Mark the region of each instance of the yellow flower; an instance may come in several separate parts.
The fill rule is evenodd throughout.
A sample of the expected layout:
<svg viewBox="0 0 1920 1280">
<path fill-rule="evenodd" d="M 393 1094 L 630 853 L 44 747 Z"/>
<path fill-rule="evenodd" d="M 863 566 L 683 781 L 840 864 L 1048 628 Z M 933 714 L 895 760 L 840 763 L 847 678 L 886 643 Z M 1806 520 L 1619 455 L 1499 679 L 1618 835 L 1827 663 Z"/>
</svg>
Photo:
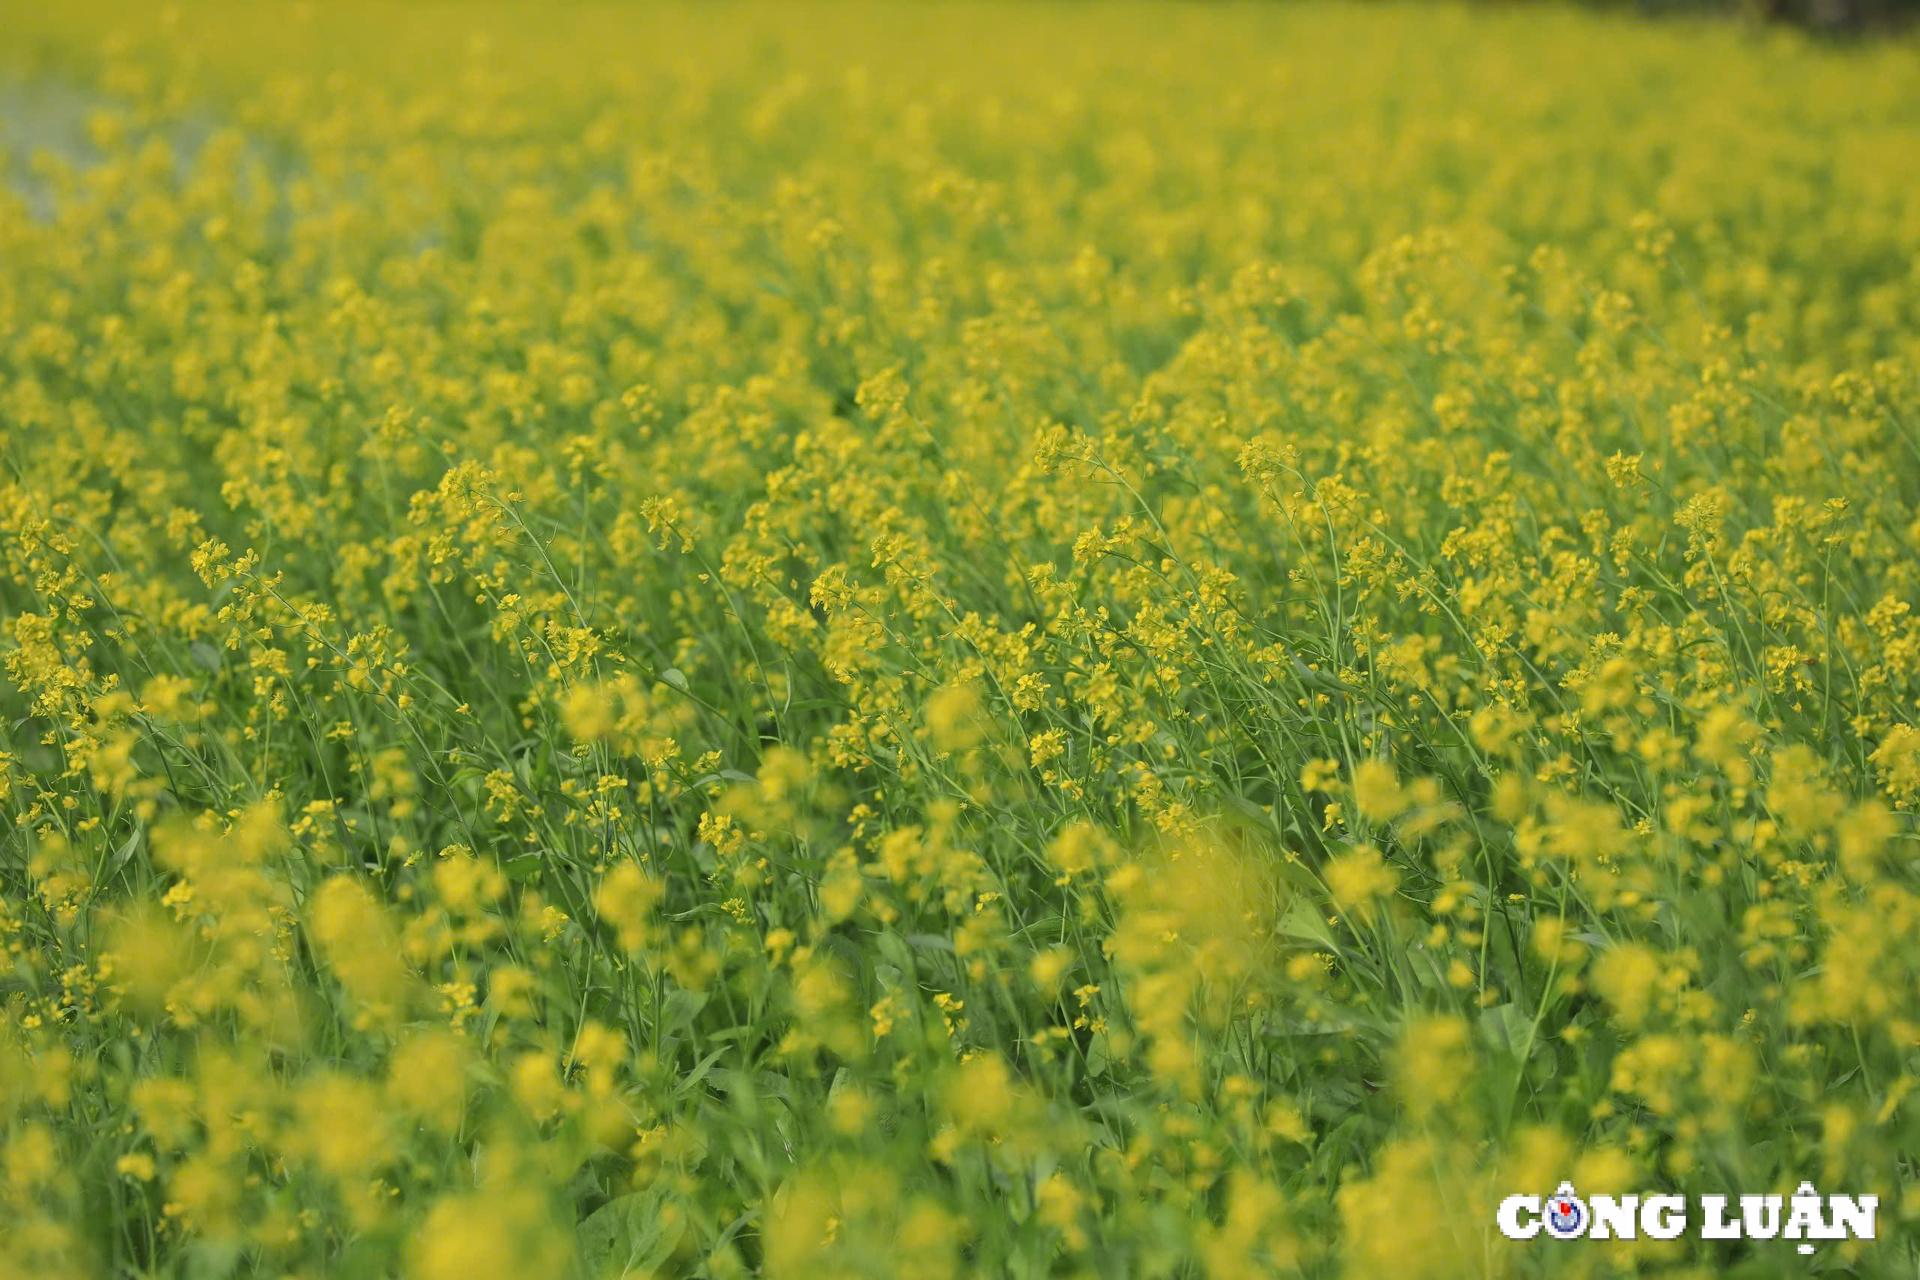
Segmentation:
<svg viewBox="0 0 1920 1280">
<path fill-rule="evenodd" d="M 1403 1107 L 1417 1120 L 1454 1101 L 1471 1078 L 1473 1064 L 1467 1024 L 1459 1017 L 1427 1016 L 1410 1023 L 1402 1033 L 1396 1056 L 1396 1082 Z"/>
<path fill-rule="evenodd" d="M 628 952 L 638 952 L 648 945 L 654 934 L 651 915 L 664 895 L 665 887 L 633 862 L 621 862 L 606 873 L 594 891 L 593 904 L 600 920 L 613 928 L 620 946 Z"/>
<path fill-rule="evenodd" d="M 1336 906 L 1362 920 L 1371 918 L 1381 901 L 1393 894 L 1399 883 L 1398 874 L 1388 865 L 1377 848 L 1368 845 L 1349 848 L 1329 861 L 1323 873 Z"/>
<path fill-rule="evenodd" d="M 1352 780 L 1355 805 L 1361 815 L 1371 821 L 1382 822 L 1391 820 L 1405 810 L 1409 802 L 1401 787 L 1392 765 L 1385 760 L 1369 759 L 1356 766 Z"/>
</svg>

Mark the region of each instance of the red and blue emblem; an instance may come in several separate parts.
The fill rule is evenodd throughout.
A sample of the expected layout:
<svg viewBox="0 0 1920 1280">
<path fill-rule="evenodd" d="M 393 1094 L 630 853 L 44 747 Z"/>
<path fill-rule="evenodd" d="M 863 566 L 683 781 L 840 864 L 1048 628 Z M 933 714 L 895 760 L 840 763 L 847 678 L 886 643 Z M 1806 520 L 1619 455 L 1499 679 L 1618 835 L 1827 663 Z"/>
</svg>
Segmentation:
<svg viewBox="0 0 1920 1280">
<path fill-rule="evenodd" d="M 1563 1182 L 1557 1190 L 1545 1200 L 1544 1226 L 1548 1234 L 1558 1239 L 1572 1239 L 1583 1235 L 1588 1224 L 1588 1209 L 1584 1202 L 1578 1198 L 1571 1183 Z"/>
</svg>

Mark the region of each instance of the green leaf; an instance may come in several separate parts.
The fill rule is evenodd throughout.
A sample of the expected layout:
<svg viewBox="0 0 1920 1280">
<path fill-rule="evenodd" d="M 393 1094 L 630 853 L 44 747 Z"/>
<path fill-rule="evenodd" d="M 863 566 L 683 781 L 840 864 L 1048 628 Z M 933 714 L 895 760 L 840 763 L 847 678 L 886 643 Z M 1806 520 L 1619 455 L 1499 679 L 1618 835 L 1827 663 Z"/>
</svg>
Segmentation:
<svg viewBox="0 0 1920 1280">
<path fill-rule="evenodd" d="M 502 864 L 502 870 L 509 880 L 519 885 L 538 879 L 545 861 L 539 853 L 528 853 L 508 860 Z"/>
<path fill-rule="evenodd" d="M 670 1203 L 664 1189 L 652 1189 L 615 1198 L 589 1215 L 577 1227 L 577 1241 L 584 1270 L 591 1278 L 643 1276 L 656 1272 L 673 1254 L 685 1232 L 685 1214 Z"/>
</svg>

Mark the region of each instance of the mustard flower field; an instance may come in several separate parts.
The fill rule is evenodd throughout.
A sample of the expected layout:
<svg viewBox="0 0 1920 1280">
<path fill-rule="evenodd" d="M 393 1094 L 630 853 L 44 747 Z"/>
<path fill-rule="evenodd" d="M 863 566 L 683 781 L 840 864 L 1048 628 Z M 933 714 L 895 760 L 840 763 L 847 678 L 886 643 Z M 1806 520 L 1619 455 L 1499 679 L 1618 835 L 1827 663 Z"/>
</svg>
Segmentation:
<svg viewBox="0 0 1920 1280">
<path fill-rule="evenodd" d="M 83 1 L 0 12 L 0 1277 L 716 1278 L 1914 1276 L 1920 1242 L 1920 42 L 1831 44 L 1768 28 L 1524 7 L 123 5 Z M 1496 1206 L 1566 1182 L 1591 1193 L 1877 1195 L 1876 1239 L 1507 1239 Z"/>
</svg>

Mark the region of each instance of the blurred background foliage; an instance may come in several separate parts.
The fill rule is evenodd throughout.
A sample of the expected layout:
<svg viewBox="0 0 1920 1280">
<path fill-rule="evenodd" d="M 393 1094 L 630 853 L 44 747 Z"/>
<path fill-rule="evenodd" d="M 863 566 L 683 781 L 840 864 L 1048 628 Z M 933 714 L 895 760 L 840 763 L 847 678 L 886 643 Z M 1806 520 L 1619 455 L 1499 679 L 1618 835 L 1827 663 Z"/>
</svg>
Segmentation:
<svg viewBox="0 0 1920 1280">
<path fill-rule="evenodd" d="M 1837 35 L 1863 35 L 1886 34 L 1909 30 L 1913 19 L 1920 14 L 1920 0 L 1591 0 L 1592 7 L 1659 16 L 1718 14 L 1771 23 L 1782 23 Z"/>
</svg>

